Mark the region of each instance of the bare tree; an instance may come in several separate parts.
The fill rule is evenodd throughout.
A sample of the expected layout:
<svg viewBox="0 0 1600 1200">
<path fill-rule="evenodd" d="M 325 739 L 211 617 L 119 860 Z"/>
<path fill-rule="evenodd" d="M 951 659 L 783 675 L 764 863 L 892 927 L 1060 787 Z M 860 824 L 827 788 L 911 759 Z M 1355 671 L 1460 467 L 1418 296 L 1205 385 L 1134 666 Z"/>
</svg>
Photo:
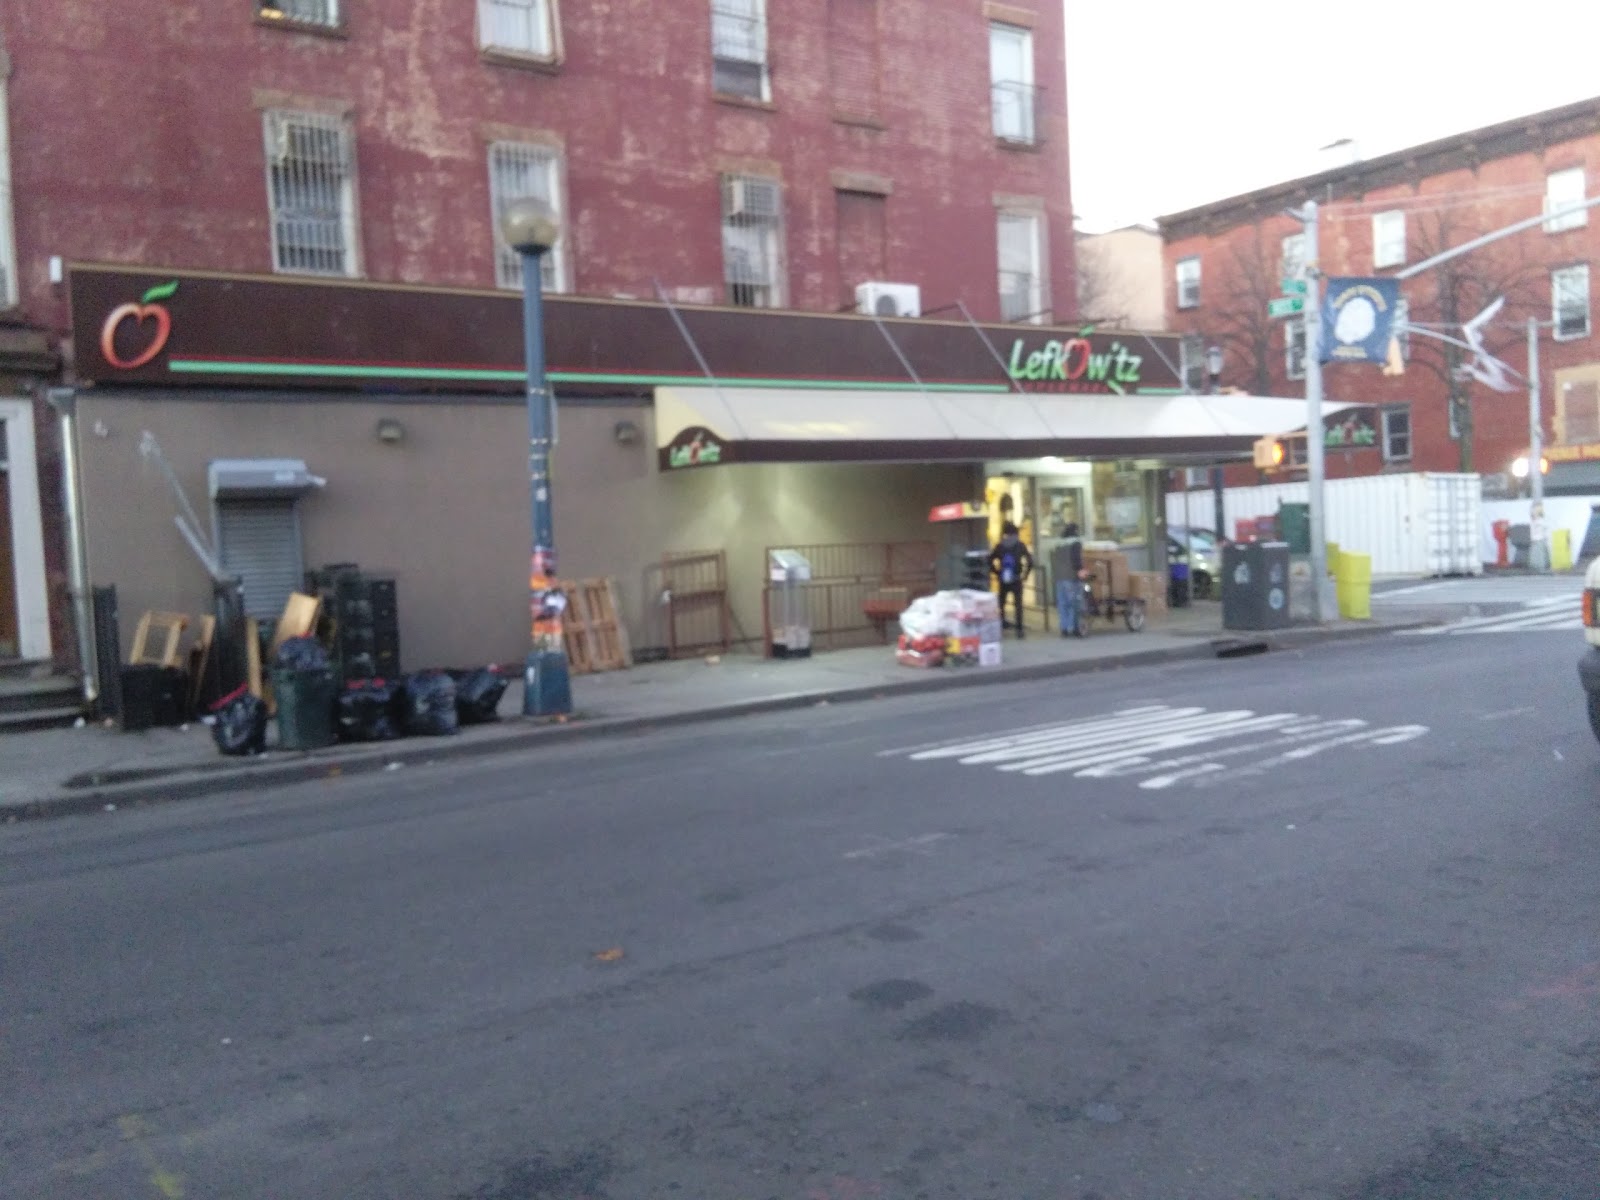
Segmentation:
<svg viewBox="0 0 1600 1200">
<path fill-rule="evenodd" d="M 1100 251 L 1094 238 L 1079 235 L 1077 242 L 1075 258 L 1076 287 L 1078 319 L 1082 322 L 1114 326 L 1130 324 L 1129 306 L 1113 270 Z"/>
<path fill-rule="evenodd" d="M 1208 339 L 1223 346 L 1229 374 L 1237 379 L 1243 372 L 1249 380 L 1253 394 L 1272 395 L 1276 327 L 1281 323 L 1268 316 L 1268 304 L 1280 292 L 1280 255 L 1269 244 L 1261 226 L 1256 225 L 1231 244 L 1219 284 L 1220 301 L 1206 306 L 1209 327 L 1204 331 Z"/>
<path fill-rule="evenodd" d="M 1438 332 L 1460 340 L 1461 325 L 1502 295 L 1506 302 L 1498 321 L 1485 331 L 1485 349 L 1499 358 L 1521 340 L 1520 323 L 1539 310 L 1543 272 L 1516 253 L 1511 242 L 1500 242 L 1455 258 L 1416 277 L 1405 286 L 1411 324 L 1438 327 Z M 1463 368 L 1468 353 L 1460 347 L 1421 335 L 1410 340 L 1410 365 L 1431 372 L 1443 386 L 1459 449 L 1459 470 L 1474 471 L 1474 426 L 1470 387 Z M 1412 261 L 1423 261 L 1486 231 L 1458 212 L 1447 209 L 1420 215 L 1407 248 Z"/>
</svg>

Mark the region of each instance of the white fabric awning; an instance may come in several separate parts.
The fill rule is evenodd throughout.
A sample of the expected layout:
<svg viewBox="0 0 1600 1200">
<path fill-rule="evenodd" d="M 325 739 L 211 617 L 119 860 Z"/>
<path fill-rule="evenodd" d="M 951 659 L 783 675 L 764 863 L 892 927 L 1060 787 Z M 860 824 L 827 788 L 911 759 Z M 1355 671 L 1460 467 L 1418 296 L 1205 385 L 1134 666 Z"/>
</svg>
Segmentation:
<svg viewBox="0 0 1600 1200">
<path fill-rule="evenodd" d="M 1307 409 L 1305 400 L 1241 395 L 1108 396 L 1002 392 L 825 390 L 718 387 L 660 387 L 655 390 L 658 451 L 664 468 L 737 462 L 862 461 L 974 461 L 1006 457 L 1236 457 L 1249 454 L 1255 439 L 1305 430 Z M 1325 416 L 1351 406 L 1325 402 Z"/>
</svg>

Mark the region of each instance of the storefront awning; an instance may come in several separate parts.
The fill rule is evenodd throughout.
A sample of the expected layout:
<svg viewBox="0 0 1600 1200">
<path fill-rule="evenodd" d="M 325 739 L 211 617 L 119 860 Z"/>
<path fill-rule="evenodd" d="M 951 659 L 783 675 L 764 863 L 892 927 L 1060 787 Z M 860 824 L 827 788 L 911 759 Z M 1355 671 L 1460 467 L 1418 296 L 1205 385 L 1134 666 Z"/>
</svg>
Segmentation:
<svg viewBox="0 0 1600 1200">
<path fill-rule="evenodd" d="M 663 470 L 731 463 L 939 461 L 955 462 L 1017 457 L 1110 458 L 1154 457 L 1213 461 L 1249 455 L 1255 439 L 1301 431 L 1307 426 L 1305 400 L 1235 394 L 1154 396 L 1059 395 L 1000 391 L 901 392 L 710 387 L 660 387 L 655 390 L 658 452 Z M 1332 415 L 1351 406 L 1325 402 L 1324 415 Z"/>
</svg>

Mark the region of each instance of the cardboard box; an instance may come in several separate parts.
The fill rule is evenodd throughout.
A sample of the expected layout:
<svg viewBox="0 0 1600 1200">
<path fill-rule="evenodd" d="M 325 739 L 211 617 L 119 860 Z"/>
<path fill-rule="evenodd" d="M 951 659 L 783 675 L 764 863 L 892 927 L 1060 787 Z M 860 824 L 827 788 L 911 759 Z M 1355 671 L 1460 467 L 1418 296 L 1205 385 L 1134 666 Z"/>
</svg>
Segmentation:
<svg viewBox="0 0 1600 1200">
<path fill-rule="evenodd" d="M 1083 553 L 1084 568 L 1092 573 L 1092 583 L 1097 597 L 1104 596 L 1108 574 L 1111 582 L 1111 596 L 1120 598 L 1129 595 L 1130 576 L 1127 556 L 1120 551 L 1085 549 Z"/>
<path fill-rule="evenodd" d="M 1130 574 L 1129 596 L 1141 599 L 1145 602 L 1147 615 L 1151 617 L 1165 615 L 1168 609 L 1168 593 L 1166 580 L 1161 574 L 1153 572 L 1134 572 Z"/>
</svg>

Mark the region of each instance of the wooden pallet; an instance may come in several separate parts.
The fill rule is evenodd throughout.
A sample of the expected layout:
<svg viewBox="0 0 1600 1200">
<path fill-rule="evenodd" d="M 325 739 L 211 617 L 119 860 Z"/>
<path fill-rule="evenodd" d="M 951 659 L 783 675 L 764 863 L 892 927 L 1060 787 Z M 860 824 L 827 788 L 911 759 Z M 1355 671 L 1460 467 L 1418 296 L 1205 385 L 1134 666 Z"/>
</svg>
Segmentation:
<svg viewBox="0 0 1600 1200">
<path fill-rule="evenodd" d="M 563 632 L 570 673 L 581 674 L 623 669 L 631 666 L 631 655 L 626 630 L 620 619 L 614 581 L 610 579 L 563 581 L 562 587 L 568 602 L 563 617 Z"/>
</svg>

